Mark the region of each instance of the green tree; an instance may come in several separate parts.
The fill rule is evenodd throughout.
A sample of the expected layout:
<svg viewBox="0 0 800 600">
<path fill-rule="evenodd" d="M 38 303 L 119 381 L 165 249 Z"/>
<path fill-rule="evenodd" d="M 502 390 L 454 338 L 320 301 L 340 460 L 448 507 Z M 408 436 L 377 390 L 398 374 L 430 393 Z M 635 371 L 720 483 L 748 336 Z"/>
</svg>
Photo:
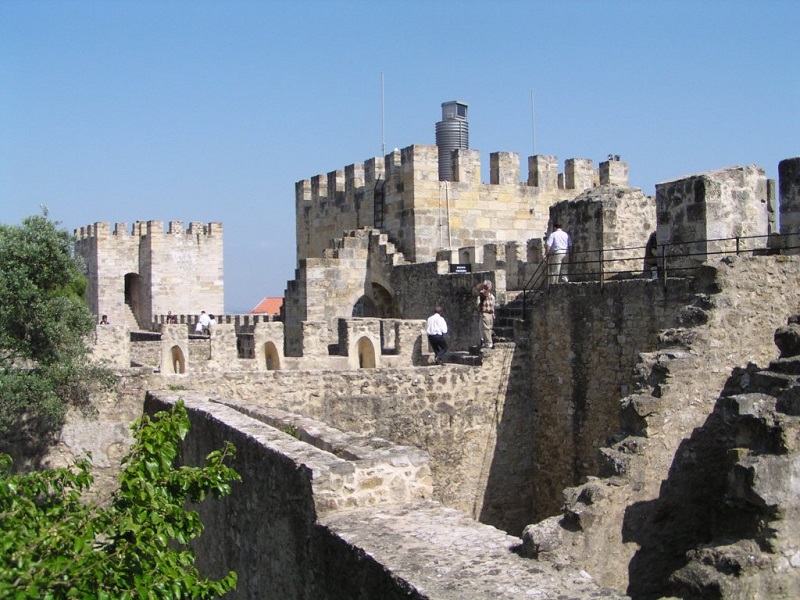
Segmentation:
<svg viewBox="0 0 800 600">
<path fill-rule="evenodd" d="M 108 507 L 97 507 L 81 502 L 81 494 L 92 482 L 88 460 L 80 461 L 72 468 L 13 475 L 9 472 L 9 457 L 5 454 L 0 469 L 0 598 L 31 599 L 91 598 L 96 599 L 209 599 L 221 596 L 236 587 L 237 573 L 231 572 L 219 580 L 203 579 L 195 566 L 195 557 L 187 543 L 202 533 L 203 527 L 198 514 L 185 508 L 187 502 L 200 502 L 210 493 L 223 497 L 231 492 L 231 483 L 241 478 L 225 461 L 233 458 L 236 449 L 229 443 L 208 455 L 204 467 L 174 467 L 181 441 L 189 430 L 189 419 L 185 408 L 180 401 L 171 411 L 143 417 L 133 425 L 135 442 L 123 462 L 119 488 Z"/>
<path fill-rule="evenodd" d="M 72 237 L 48 219 L 46 209 L 42 215 L 28 217 L 18 226 L 0 225 L 0 451 L 12 453 L 17 457 L 35 457 L 46 449 L 54 434 L 61 429 L 69 405 L 89 410 L 92 391 L 112 383 L 110 371 L 88 361 L 85 339 L 94 326 L 94 318 L 84 300 L 85 280 L 74 254 Z"/>
</svg>

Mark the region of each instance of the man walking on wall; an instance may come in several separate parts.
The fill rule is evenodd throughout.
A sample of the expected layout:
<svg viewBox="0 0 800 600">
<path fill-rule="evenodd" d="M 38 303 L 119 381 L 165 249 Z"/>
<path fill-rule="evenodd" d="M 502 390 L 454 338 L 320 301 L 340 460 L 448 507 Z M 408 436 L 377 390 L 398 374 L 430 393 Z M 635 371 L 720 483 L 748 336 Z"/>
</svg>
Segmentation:
<svg viewBox="0 0 800 600">
<path fill-rule="evenodd" d="M 555 223 L 554 228 L 546 242 L 546 254 L 549 260 L 550 280 L 551 285 L 560 281 L 568 283 L 568 266 L 563 262 L 572 249 L 572 244 L 570 236 L 562 230 L 560 223 Z"/>
<path fill-rule="evenodd" d="M 447 325 L 445 320 L 442 315 L 443 309 L 441 305 L 436 305 L 434 314 L 427 319 L 426 331 L 431 348 L 434 352 L 436 364 L 443 365 L 443 358 L 449 348 L 445 336 L 447 332 Z"/>
</svg>

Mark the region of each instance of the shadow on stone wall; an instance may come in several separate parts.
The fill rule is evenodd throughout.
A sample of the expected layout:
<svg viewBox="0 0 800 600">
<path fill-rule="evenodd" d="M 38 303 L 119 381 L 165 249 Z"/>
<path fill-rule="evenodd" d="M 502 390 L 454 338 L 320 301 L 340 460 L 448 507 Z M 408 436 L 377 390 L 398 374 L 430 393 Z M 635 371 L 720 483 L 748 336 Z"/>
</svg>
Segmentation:
<svg viewBox="0 0 800 600">
<path fill-rule="evenodd" d="M 797 569 L 788 563 L 794 556 L 783 547 L 795 534 L 787 535 L 783 523 L 792 523 L 795 502 L 782 477 L 796 469 L 797 456 L 791 445 L 797 434 L 797 418 L 772 395 L 776 392 L 758 386 L 764 379 L 751 364 L 747 369 L 734 368 L 708 419 L 680 445 L 656 499 L 631 505 L 626 511 L 623 527 L 623 542 L 637 542 L 640 547 L 629 563 L 629 595 L 636 600 L 650 600 L 669 594 L 684 598 L 795 598 L 800 585 Z M 769 456 L 775 456 L 782 465 L 775 467 Z M 757 462 L 763 459 L 769 464 L 761 470 Z"/>
</svg>

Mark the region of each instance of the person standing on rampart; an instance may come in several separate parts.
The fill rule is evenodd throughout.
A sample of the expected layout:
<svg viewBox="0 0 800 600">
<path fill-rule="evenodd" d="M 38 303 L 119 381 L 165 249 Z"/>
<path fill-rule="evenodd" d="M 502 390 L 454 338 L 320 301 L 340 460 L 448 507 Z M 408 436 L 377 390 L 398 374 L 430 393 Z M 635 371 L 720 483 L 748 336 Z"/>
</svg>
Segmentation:
<svg viewBox="0 0 800 600">
<path fill-rule="evenodd" d="M 549 263 L 550 279 L 550 283 L 564 282 L 568 282 L 568 266 L 564 264 L 564 260 L 572 251 L 572 242 L 570 237 L 567 233 L 563 231 L 559 223 L 555 223 L 554 228 L 546 242 L 546 254 Z"/>
<path fill-rule="evenodd" d="M 443 358 L 448 349 L 448 345 L 445 336 L 448 330 L 446 322 L 442 315 L 443 310 L 442 306 L 438 305 L 434 309 L 434 314 L 427 319 L 426 330 L 430 346 L 434 353 L 436 365 L 443 365 Z"/>
<path fill-rule="evenodd" d="M 493 286 L 491 281 L 485 279 L 478 287 L 478 292 L 477 307 L 479 314 L 479 325 L 481 338 L 480 343 L 481 347 L 493 349 L 493 340 L 492 336 L 495 310 L 496 300 L 492 292 Z"/>
<path fill-rule="evenodd" d="M 209 327 L 211 320 L 209 316 L 205 311 L 201 311 L 200 317 L 199 317 L 196 325 L 195 332 L 201 334 L 209 334 Z"/>
</svg>

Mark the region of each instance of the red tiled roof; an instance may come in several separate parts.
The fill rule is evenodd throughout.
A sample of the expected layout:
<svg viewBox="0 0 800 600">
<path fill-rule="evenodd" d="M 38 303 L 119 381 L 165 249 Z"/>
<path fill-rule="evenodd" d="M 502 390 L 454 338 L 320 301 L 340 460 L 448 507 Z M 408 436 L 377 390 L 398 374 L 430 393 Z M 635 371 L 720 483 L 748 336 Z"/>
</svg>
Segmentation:
<svg viewBox="0 0 800 600">
<path fill-rule="evenodd" d="M 257 306 L 250 311 L 250 314 L 263 314 L 278 315 L 283 305 L 283 297 L 264 297 Z"/>
</svg>

